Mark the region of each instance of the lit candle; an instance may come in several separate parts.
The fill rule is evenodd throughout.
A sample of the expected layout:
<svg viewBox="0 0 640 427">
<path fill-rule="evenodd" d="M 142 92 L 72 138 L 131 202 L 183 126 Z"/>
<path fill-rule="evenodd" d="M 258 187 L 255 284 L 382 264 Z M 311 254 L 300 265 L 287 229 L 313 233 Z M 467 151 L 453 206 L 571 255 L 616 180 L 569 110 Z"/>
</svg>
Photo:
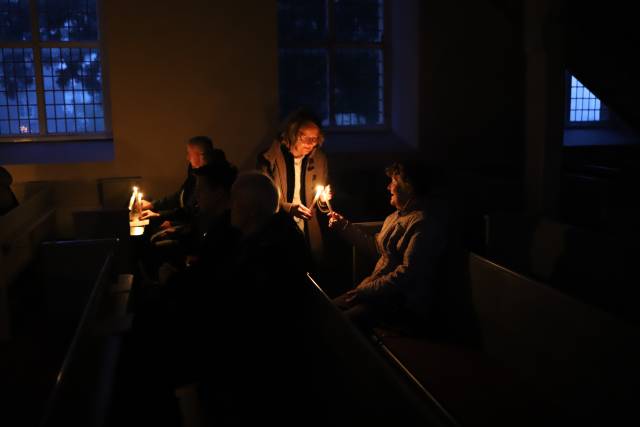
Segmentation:
<svg viewBox="0 0 640 427">
<path fill-rule="evenodd" d="M 133 188 L 133 190 L 129 204 L 129 209 L 130 211 L 133 209 L 133 205 L 136 199 L 138 191 L 138 189 L 135 185 Z"/>
<path fill-rule="evenodd" d="M 139 192 L 138 193 L 137 208 L 139 216 L 142 214 L 142 205 L 141 203 L 143 194 Z"/>
<path fill-rule="evenodd" d="M 315 196 L 312 203 L 310 207 L 311 208 L 315 207 L 315 205 L 318 200 L 323 193 L 324 191 L 324 186 L 320 185 L 317 185 L 316 187 L 316 191 Z"/>
<path fill-rule="evenodd" d="M 331 185 L 327 185 L 324 190 L 323 193 L 322 197 L 324 200 L 330 213 L 332 212 L 332 208 L 330 202 L 330 200 L 332 197 L 330 186 Z"/>
</svg>

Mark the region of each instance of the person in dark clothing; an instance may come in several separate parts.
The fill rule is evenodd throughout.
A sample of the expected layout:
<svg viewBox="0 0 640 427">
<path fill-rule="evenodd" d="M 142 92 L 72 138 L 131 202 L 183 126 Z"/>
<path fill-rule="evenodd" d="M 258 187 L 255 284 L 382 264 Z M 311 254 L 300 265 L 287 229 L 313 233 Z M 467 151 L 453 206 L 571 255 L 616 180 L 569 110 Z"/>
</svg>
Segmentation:
<svg viewBox="0 0 640 427">
<path fill-rule="evenodd" d="M 184 268 L 174 272 L 163 286 L 147 286 L 137 290 L 133 330 L 131 370 L 141 379 L 133 385 L 137 394 L 143 394 L 148 402 L 163 402 L 167 405 L 176 404 L 174 392 L 178 387 L 199 382 L 206 370 L 206 366 L 211 363 L 209 350 L 212 324 L 222 321 L 215 309 L 219 297 L 217 277 L 225 277 L 224 272 L 231 263 L 233 250 L 239 237 L 239 231 L 231 227 L 229 207 L 229 192 L 237 174 L 236 167 L 225 161 L 215 161 L 197 169 L 194 175 L 196 182 L 194 190 L 199 206 L 199 228 L 194 237 L 194 251 L 189 254 L 187 266 L 183 261 Z"/>
<path fill-rule="evenodd" d="M 0 215 L 4 215 L 13 209 L 18 206 L 18 202 L 13 192 L 10 187 L 13 181 L 12 177 L 6 169 L 0 166 Z"/>
<path fill-rule="evenodd" d="M 236 247 L 225 278 L 218 277 L 219 298 L 213 300 L 211 309 L 225 321 L 213 326 L 210 337 L 223 346 L 210 358 L 216 360 L 202 385 L 203 394 L 212 410 L 210 415 L 216 422 L 225 423 L 251 424 L 268 420 L 279 420 L 279 425 L 292 423 L 300 415 L 311 398 L 303 391 L 310 374 L 305 370 L 313 368 L 303 343 L 302 319 L 305 313 L 304 306 L 305 291 L 304 281 L 308 260 L 304 236 L 289 214 L 278 211 L 278 192 L 272 180 L 267 176 L 257 172 L 241 174 L 231 190 L 231 223 L 240 231 L 242 236 Z M 249 412 L 242 408 L 253 408 Z"/>
<path fill-rule="evenodd" d="M 237 175 L 237 169 L 226 161 L 215 161 L 196 170 L 196 184 L 195 191 L 199 207 L 199 223 L 193 236 L 194 241 L 186 258 L 185 269 L 175 274 L 167 283 L 168 294 L 175 319 L 174 340 L 178 351 L 173 359 L 176 365 L 175 384 L 184 384 L 196 381 L 207 362 L 207 348 L 209 344 L 206 340 L 207 332 L 211 324 L 222 321 L 211 308 L 213 302 L 221 296 L 219 283 L 226 277 L 226 271 L 232 261 L 232 254 L 240 235 L 239 231 L 231 226 L 230 205 L 229 198 L 231 186 Z"/>
<path fill-rule="evenodd" d="M 205 136 L 194 136 L 187 143 L 187 161 L 189 162 L 187 172 L 187 177 L 180 188 L 176 192 L 161 198 L 152 201 L 142 200 L 142 206 L 143 212 L 141 219 L 152 219 L 156 222 L 160 221 L 163 229 L 189 222 L 195 214 L 197 207 L 195 193 L 195 185 L 196 181 L 194 171 L 203 166 L 214 161 L 222 161 L 226 159 L 223 151 L 214 149 L 211 139 Z"/>
<path fill-rule="evenodd" d="M 152 280 L 156 280 L 156 273 L 161 265 L 167 262 L 175 268 L 182 268 L 184 256 L 197 250 L 198 240 L 198 233 L 201 233 L 202 224 L 207 222 L 206 214 L 202 219 L 198 211 L 198 201 L 196 193 L 196 171 L 208 165 L 226 172 L 229 164 L 223 151 L 219 149 L 212 149 L 210 140 L 205 137 L 196 137 L 191 139 L 188 145 L 189 173 L 180 191 L 153 203 L 154 207 L 163 208 L 158 212 L 147 210 L 143 211 L 142 219 L 151 219 L 149 245 L 145 253 L 143 263 L 144 272 Z M 143 201 L 143 206 L 148 207 L 150 202 Z"/>
</svg>

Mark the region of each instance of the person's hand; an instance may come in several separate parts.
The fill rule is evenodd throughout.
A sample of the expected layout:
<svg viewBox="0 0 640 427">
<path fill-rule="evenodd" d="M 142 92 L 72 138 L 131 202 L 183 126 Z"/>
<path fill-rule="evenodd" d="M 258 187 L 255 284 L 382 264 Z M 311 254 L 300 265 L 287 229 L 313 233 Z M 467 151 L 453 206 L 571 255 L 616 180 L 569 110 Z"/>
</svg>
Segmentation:
<svg viewBox="0 0 640 427">
<path fill-rule="evenodd" d="M 329 213 L 329 220 L 328 224 L 329 228 L 335 228 L 340 230 L 344 230 L 347 226 L 348 222 L 342 215 L 334 211 L 333 211 Z"/>
<path fill-rule="evenodd" d="M 290 214 L 294 217 L 300 218 L 304 220 L 308 220 L 312 217 L 312 213 L 311 210 L 303 205 L 299 204 L 295 204 L 291 206 Z"/>
<path fill-rule="evenodd" d="M 149 210 L 144 210 L 138 219 L 143 220 L 149 219 L 154 217 L 158 217 L 160 216 L 159 213 Z"/>
<path fill-rule="evenodd" d="M 171 234 L 176 232 L 178 230 L 174 227 L 167 227 L 169 228 L 165 228 L 162 233 L 165 235 Z"/>
<path fill-rule="evenodd" d="M 357 300 L 359 295 L 357 289 L 353 289 L 346 292 L 345 302 L 349 304 L 355 303 Z"/>
<path fill-rule="evenodd" d="M 142 201 L 141 199 L 141 209 L 144 210 L 149 210 L 153 209 L 153 205 L 152 203 L 148 201 L 143 199 Z"/>
<path fill-rule="evenodd" d="M 172 228 L 172 223 L 170 221 L 166 220 L 160 224 L 159 228 L 165 230 L 171 228 Z"/>
</svg>

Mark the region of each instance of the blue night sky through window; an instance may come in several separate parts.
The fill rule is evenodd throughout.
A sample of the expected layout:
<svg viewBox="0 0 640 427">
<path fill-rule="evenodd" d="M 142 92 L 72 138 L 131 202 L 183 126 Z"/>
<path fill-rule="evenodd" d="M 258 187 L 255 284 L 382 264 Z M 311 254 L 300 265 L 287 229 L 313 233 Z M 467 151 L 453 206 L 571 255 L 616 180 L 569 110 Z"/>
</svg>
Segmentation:
<svg viewBox="0 0 640 427">
<path fill-rule="evenodd" d="M 571 76 L 570 96 L 569 117 L 569 122 L 596 122 L 602 120 L 602 108 L 604 107 L 599 99 L 591 92 L 577 79 L 573 76 Z"/>
<path fill-rule="evenodd" d="M 0 0 L 0 136 L 20 136 L 54 134 L 80 134 L 105 132 L 103 93 L 96 7 L 96 0 L 31 0 L 37 3 L 38 17 L 30 16 L 29 0 Z M 38 25 L 38 35 L 31 34 L 31 22 L 35 19 Z M 47 42 L 46 47 L 37 48 L 33 41 Z"/>
</svg>

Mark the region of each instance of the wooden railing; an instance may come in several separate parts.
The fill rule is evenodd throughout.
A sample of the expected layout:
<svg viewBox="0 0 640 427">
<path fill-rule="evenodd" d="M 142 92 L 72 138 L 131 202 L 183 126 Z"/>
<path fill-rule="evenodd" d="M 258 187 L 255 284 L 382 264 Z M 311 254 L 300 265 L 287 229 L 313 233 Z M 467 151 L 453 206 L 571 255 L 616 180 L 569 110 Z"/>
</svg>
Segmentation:
<svg viewBox="0 0 640 427">
<path fill-rule="evenodd" d="M 85 259 L 90 266 L 100 265 L 99 272 L 90 288 L 84 304 L 81 308 L 81 314 L 48 398 L 40 424 L 42 426 L 72 425 L 85 426 L 103 426 L 109 410 L 116 369 L 122 346 L 123 333 L 129 330 L 131 319 L 127 309 L 133 276 L 129 275 L 118 275 L 114 281 L 113 264 L 118 241 L 113 239 L 92 240 L 50 243 L 57 246 L 55 257 L 61 257 L 65 259 L 82 258 L 80 254 L 89 252 L 92 259 Z M 49 304 L 64 305 L 64 300 L 68 300 L 68 291 L 60 289 L 63 299 L 58 299 L 50 299 Z M 57 311 L 64 316 L 78 307 L 58 307 Z M 57 289 L 50 289 L 48 294 L 52 295 Z M 66 267 L 67 273 L 74 270 Z"/>
</svg>

